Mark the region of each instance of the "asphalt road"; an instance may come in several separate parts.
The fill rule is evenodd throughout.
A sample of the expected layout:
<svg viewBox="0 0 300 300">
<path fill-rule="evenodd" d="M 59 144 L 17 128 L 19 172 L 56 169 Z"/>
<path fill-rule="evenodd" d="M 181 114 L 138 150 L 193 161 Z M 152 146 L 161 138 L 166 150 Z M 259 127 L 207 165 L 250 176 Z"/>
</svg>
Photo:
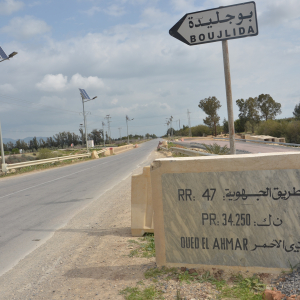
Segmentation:
<svg viewBox="0 0 300 300">
<path fill-rule="evenodd" d="M 292 147 L 281 146 L 277 146 L 262 144 L 248 142 L 236 141 L 236 149 L 246 151 L 250 153 L 262 153 L 283 152 L 291 152 L 300 151 L 300 148 Z M 179 144 L 180 144 L 187 147 L 191 147 L 193 146 L 189 144 L 191 143 L 195 143 L 212 144 L 216 143 L 224 148 L 225 144 L 228 148 L 230 148 L 229 141 L 216 140 L 212 140 L 198 139 L 196 138 L 192 140 L 190 139 L 185 140 L 187 141 L 179 142 Z"/>
<path fill-rule="evenodd" d="M 14 177 L 0 179 L 0 276 L 14 266 L 21 259 L 52 236 L 55 231 L 63 226 L 78 212 L 105 192 L 113 187 L 131 174 L 137 167 L 146 165 L 150 163 L 150 154 L 157 146 L 159 140 L 154 140 L 141 144 L 139 148 L 116 155 L 60 168 L 56 168 Z"/>
</svg>

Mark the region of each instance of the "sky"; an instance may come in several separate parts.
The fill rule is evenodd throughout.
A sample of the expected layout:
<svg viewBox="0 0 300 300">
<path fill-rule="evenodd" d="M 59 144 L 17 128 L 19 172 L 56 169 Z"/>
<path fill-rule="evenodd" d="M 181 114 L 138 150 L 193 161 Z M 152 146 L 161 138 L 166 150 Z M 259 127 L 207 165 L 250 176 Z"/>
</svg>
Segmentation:
<svg viewBox="0 0 300 300">
<path fill-rule="evenodd" d="M 4 138 L 20 139 L 30 136 L 52 136 L 57 132 L 70 131 L 79 134 L 79 127 L 83 122 L 81 97 L 78 88 L 84 88 L 91 97 L 98 96 L 95 100 L 85 103 L 88 130 L 101 129 L 106 115 L 110 115 L 111 134 L 113 138 L 127 135 L 126 114 L 133 120 L 129 122 L 129 134 L 149 134 L 160 136 L 167 132 L 166 118 L 173 116 L 173 127 L 177 129 L 188 124 L 187 109 L 191 112 L 191 126 L 202 124 L 205 114 L 198 106 L 200 100 L 212 96 L 217 97 L 221 103 L 219 114 L 222 120 L 227 117 L 226 96 L 221 42 L 189 46 L 169 35 L 169 29 L 188 13 L 239 3 L 233 0 L 30 0 L 0 0 L 0 45 L 7 55 L 14 51 L 19 53 L 11 59 L 0 63 L 0 119 Z M 237 99 L 255 97 L 261 94 L 269 94 L 283 106 L 280 118 L 291 117 L 295 106 L 300 102 L 300 0 L 256 0 L 259 35 L 228 41 L 231 73 L 234 117 L 238 118 Z"/>
</svg>

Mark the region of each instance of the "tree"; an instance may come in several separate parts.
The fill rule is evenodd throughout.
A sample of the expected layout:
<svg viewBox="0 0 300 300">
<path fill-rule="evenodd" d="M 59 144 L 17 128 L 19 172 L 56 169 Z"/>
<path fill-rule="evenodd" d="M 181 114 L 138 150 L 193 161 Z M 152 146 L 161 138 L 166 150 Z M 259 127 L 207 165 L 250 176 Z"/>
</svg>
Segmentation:
<svg viewBox="0 0 300 300">
<path fill-rule="evenodd" d="M 245 131 L 245 126 L 246 122 L 249 122 L 251 126 L 250 125 L 252 133 L 254 132 L 254 128 L 255 126 L 259 121 L 260 120 L 258 103 L 258 99 L 256 96 L 255 98 L 249 97 L 248 99 L 244 100 L 245 99 L 240 99 L 236 100 L 236 104 L 238 105 L 240 113 L 239 112 L 240 125 L 240 129 L 242 129 L 242 131 Z"/>
<path fill-rule="evenodd" d="M 300 120 L 300 102 L 299 104 L 295 106 L 293 114 L 296 119 L 299 120 Z"/>
<path fill-rule="evenodd" d="M 209 116 L 202 120 L 207 125 L 215 132 L 215 137 L 217 134 L 217 129 L 216 127 L 219 122 L 220 118 L 217 113 L 217 111 L 221 106 L 220 101 L 214 96 L 210 97 L 200 100 L 198 107 L 199 107 Z"/>
<path fill-rule="evenodd" d="M 268 119 L 272 119 L 275 118 L 276 115 L 281 114 L 281 104 L 277 102 L 268 94 L 260 94 L 257 99 L 258 107 L 261 113 L 261 119 L 264 119 L 266 122 Z"/>
<path fill-rule="evenodd" d="M 103 130 L 101 129 L 102 130 L 93 129 L 89 135 L 88 134 L 89 139 L 94 140 L 95 145 L 96 145 L 100 144 L 103 139 Z"/>
<path fill-rule="evenodd" d="M 33 150 L 33 149 L 38 150 L 38 142 L 36 137 L 33 137 L 32 141 L 31 139 L 29 143 L 29 148 Z"/>
</svg>

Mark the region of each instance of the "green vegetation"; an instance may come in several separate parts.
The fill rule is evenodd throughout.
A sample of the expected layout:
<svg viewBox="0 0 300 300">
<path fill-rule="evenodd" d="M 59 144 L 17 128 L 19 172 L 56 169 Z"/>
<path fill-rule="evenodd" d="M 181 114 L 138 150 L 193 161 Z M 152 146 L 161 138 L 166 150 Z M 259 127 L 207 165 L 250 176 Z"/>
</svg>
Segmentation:
<svg viewBox="0 0 300 300">
<path fill-rule="evenodd" d="M 230 153 L 230 149 L 225 145 L 226 146 L 222 147 L 216 143 L 215 143 L 211 145 L 202 144 L 205 148 L 208 153 L 216 154 L 221 155 L 225 155 Z"/>
<path fill-rule="evenodd" d="M 41 149 L 40 149 L 38 153 L 38 159 L 47 159 L 55 157 L 57 157 L 57 155 L 55 155 L 55 153 L 49 149 L 45 148 Z"/>
<path fill-rule="evenodd" d="M 181 285 L 185 284 L 206 283 L 212 284 L 218 292 L 215 299 L 229 299 L 252 300 L 262 300 L 262 293 L 267 286 L 261 282 L 259 278 L 255 276 L 247 278 L 243 278 L 240 274 L 236 275 L 232 275 L 228 282 L 223 279 L 223 270 L 216 270 L 211 273 L 207 271 L 193 269 L 181 268 L 154 267 L 147 270 L 144 274 L 146 282 L 142 281 L 137 282 L 137 287 L 127 287 L 119 293 L 124 296 L 126 300 L 141 300 L 147 299 L 152 300 L 159 299 L 163 299 L 163 291 L 160 290 L 160 286 L 164 286 L 166 282 L 173 280 Z M 154 234 L 146 234 L 144 237 L 137 240 L 128 240 L 131 246 L 138 247 L 130 252 L 130 256 L 145 257 L 152 257 L 155 255 Z M 177 290 L 177 294 L 175 299 L 183 300 L 180 294 L 180 290 Z M 156 284 L 156 287 L 150 284 L 152 283 Z"/>
<path fill-rule="evenodd" d="M 261 282 L 258 277 L 244 278 L 240 275 L 234 277 L 234 285 L 230 287 L 231 286 L 226 286 L 222 289 L 220 294 L 219 297 L 221 299 L 231 298 L 243 300 L 262 300 L 262 292 L 266 289 L 266 285 Z"/>
<path fill-rule="evenodd" d="M 211 129 L 215 136 L 217 135 L 217 126 L 219 123 L 220 118 L 218 115 L 217 111 L 221 106 L 220 101 L 214 96 L 210 97 L 200 100 L 198 107 L 202 109 L 207 115 L 207 117 L 203 120 L 204 124 L 208 125 Z"/>
<path fill-rule="evenodd" d="M 120 294 L 124 296 L 126 300 L 149 300 L 164 299 L 162 296 L 162 292 L 158 291 L 154 286 L 150 286 L 143 289 L 141 289 L 137 287 L 128 287 L 121 291 Z"/>
<path fill-rule="evenodd" d="M 131 257 L 147 257 L 145 258 L 155 257 L 155 251 L 154 234 L 152 233 L 146 233 L 144 236 L 144 237 L 138 239 L 139 241 L 134 240 L 130 240 L 128 241 L 130 244 L 138 246 L 138 248 L 131 251 L 129 255 Z"/>
<path fill-rule="evenodd" d="M 164 267 L 160 268 L 156 268 L 150 269 L 145 272 L 145 279 L 152 279 L 153 282 L 158 282 L 158 280 L 168 280 L 172 279 L 179 282 L 188 284 L 209 282 L 214 285 L 219 292 L 217 299 L 228 299 L 255 300 L 262 300 L 262 293 L 265 289 L 266 285 L 262 283 L 258 277 L 243 278 L 241 275 L 232 276 L 231 280 L 233 281 L 233 284 L 228 284 L 222 277 L 222 273 L 219 271 L 212 274 L 208 271 L 204 272 L 203 274 L 199 274 L 194 270 L 182 270 L 178 268 L 167 268 Z"/>
<path fill-rule="evenodd" d="M 257 134 L 264 135 L 270 135 L 276 137 L 285 137 L 287 143 L 295 143 L 300 144 L 300 121 L 296 121 L 276 120 L 267 120 L 269 121 L 261 122 L 259 125 L 257 130 Z"/>
</svg>

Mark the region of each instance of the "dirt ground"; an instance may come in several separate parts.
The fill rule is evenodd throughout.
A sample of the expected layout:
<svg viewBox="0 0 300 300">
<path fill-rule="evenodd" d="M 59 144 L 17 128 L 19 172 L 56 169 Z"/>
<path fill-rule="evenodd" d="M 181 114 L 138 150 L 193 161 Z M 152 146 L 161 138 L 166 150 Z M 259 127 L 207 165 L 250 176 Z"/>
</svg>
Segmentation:
<svg viewBox="0 0 300 300">
<path fill-rule="evenodd" d="M 36 239 L 32 243 L 36 243 L 37 249 L 20 261 L 15 267 L 0 278 L 0 300 L 55 299 L 125 299 L 119 292 L 127 287 L 146 286 L 154 285 L 162 291 L 164 299 L 176 299 L 176 294 L 180 291 L 180 296 L 186 299 L 216 299 L 217 291 L 210 283 L 184 284 L 174 280 L 167 281 L 145 279 L 144 274 L 146 270 L 155 267 L 155 258 L 128 257 L 134 246 L 129 240 L 139 240 L 132 237 L 130 228 L 131 212 L 131 177 L 128 177 L 80 212 L 64 227 L 53 233 L 52 237 L 43 244 L 39 239 L 39 232 L 36 228 Z M 141 167 L 133 173 L 138 174 L 142 172 Z M 156 157 L 161 157 L 161 153 L 155 152 Z"/>
</svg>

